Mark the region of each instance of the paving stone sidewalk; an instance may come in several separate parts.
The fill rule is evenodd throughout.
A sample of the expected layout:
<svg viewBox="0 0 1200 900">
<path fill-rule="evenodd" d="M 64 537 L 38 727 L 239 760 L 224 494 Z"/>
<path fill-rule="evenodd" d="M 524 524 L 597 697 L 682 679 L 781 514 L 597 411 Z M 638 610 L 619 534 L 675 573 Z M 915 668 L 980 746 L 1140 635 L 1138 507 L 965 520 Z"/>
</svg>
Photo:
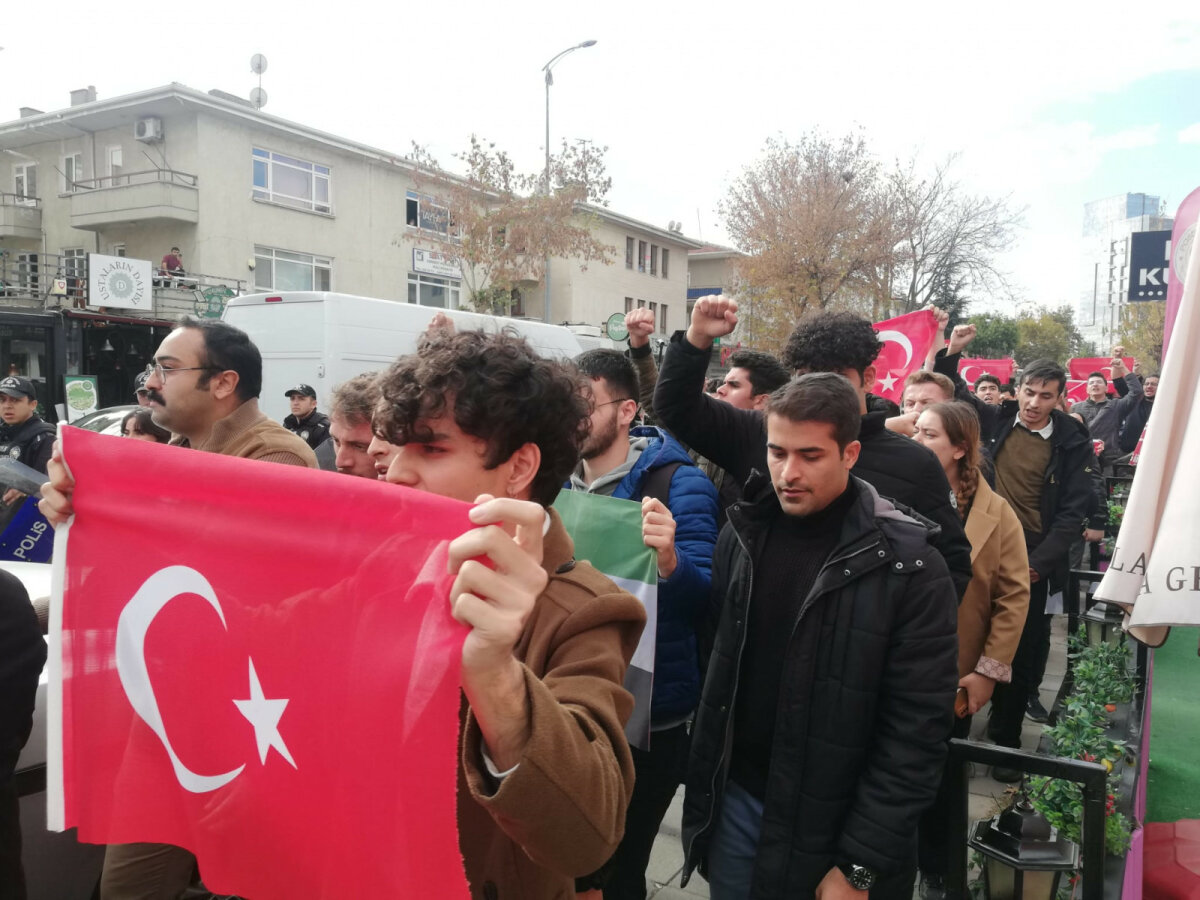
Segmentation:
<svg viewBox="0 0 1200 900">
<path fill-rule="evenodd" d="M 647 871 L 648 888 L 647 897 L 656 900 L 683 900 L 709 897 L 708 885 L 700 875 L 695 873 L 685 888 L 680 886 L 683 856 L 680 834 L 683 792 L 681 786 L 662 824 Z M 977 766 L 970 783 L 969 818 L 973 820 L 993 815 L 1008 803 L 1011 785 L 998 782 L 991 778 L 987 767 Z M 1056 616 L 1052 628 L 1051 649 L 1042 686 L 1042 702 L 1049 709 L 1066 672 L 1066 617 Z M 1023 730 L 1022 746 L 1026 749 L 1036 748 L 1043 727 L 1026 719 Z M 971 740 L 982 740 L 988 714 L 986 708 L 973 718 Z"/>
</svg>

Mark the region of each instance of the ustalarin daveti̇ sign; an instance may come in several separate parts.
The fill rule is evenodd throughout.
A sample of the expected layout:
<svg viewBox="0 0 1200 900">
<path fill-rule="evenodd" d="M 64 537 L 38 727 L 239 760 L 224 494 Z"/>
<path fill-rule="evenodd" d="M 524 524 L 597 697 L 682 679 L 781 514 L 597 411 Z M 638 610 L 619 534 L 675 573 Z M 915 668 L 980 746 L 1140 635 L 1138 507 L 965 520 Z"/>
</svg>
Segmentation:
<svg viewBox="0 0 1200 900">
<path fill-rule="evenodd" d="M 88 305 L 148 310 L 152 309 L 152 266 L 150 261 L 90 253 L 88 257 L 89 263 L 89 286 Z"/>
</svg>

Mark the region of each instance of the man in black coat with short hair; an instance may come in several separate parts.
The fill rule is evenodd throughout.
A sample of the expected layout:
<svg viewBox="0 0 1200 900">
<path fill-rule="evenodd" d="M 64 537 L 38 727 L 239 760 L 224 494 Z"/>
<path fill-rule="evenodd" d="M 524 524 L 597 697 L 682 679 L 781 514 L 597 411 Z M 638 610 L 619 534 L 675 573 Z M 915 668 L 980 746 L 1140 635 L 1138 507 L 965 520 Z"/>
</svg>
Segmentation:
<svg viewBox="0 0 1200 900">
<path fill-rule="evenodd" d="M 811 898 L 853 900 L 869 890 L 872 900 L 910 900 L 915 872 L 917 822 L 940 785 L 957 681 L 957 598 L 949 573 L 923 525 L 904 515 L 850 472 L 859 455 L 860 397 L 847 380 L 829 372 L 804 375 L 771 396 L 766 412 L 768 479 L 757 473 L 747 484 L 747 499 L 733 505 L 714 554 L 713 591 L 702 639 L 709 652 L 707 675 L 693 730 L 683 816 L 684 882 L 699 865 L 716 899 Z"/>
<path fill-rule="evenodd" d="M 944 472 L 936 457 L 922 445 L 885 429 L 886 412 L 867 412 L 866 395 L 875 383 L 874 361 L 882 347 L 869 321 L 852 313 L 822 313 L 802 319 L 789 340 L 782 363 L 796 372 L 833 372 L 846 378 L 860 398 L 861 449 L 853 474 L 872 485 L 882 497 L 920 513 L 941 529 L 933 539 L 950 572 L 960 599 L 972 575 L 971 551 Z M 767 459 L 764 418 L 761 412 L 736 409 L 703 393 L 703 379 L 714 339 L 732 333 L 737 323 L 737 301 L 721 296 L 706 296 L 696 301 L 687 334 L 676 334 L 669 343 L 655 389 L 654 406 L 659 420 L 678 439 L 725 470 L 742 485 L 754 470 L 765 472 Z"/>
</svg>

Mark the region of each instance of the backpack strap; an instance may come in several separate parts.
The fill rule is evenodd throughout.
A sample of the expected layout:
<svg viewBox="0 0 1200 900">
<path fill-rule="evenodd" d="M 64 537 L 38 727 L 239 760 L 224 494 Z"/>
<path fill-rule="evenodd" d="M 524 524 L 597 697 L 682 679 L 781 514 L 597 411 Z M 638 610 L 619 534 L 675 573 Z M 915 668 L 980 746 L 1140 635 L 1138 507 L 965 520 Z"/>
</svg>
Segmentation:
<svg viewBox="0 0 1200 900">
<path fill-rule="evenodd" d="M 676 471 L 683 463 L 679 462 L 673 462 L 651 471 L 643 481 L 642 499 L 649 497 L 658 500 L 669 507 L 670 487 L 671 481 Z"/>
</svg>

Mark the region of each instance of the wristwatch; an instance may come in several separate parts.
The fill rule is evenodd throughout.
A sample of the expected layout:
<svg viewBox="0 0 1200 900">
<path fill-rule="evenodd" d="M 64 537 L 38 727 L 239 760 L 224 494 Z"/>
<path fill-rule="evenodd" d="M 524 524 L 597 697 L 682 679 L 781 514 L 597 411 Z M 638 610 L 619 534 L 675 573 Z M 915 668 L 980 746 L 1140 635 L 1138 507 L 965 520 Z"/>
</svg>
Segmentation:
<svg viewBox="0 0 1200 900">
<path fill-rule="evenodd" d="M 876 874 L 873 870 L 865 866 L 851 863 L 839 863 L 838 866 L 852 888 L 862 891 L 869 890 L 875 882 Z"/>
</svg>

